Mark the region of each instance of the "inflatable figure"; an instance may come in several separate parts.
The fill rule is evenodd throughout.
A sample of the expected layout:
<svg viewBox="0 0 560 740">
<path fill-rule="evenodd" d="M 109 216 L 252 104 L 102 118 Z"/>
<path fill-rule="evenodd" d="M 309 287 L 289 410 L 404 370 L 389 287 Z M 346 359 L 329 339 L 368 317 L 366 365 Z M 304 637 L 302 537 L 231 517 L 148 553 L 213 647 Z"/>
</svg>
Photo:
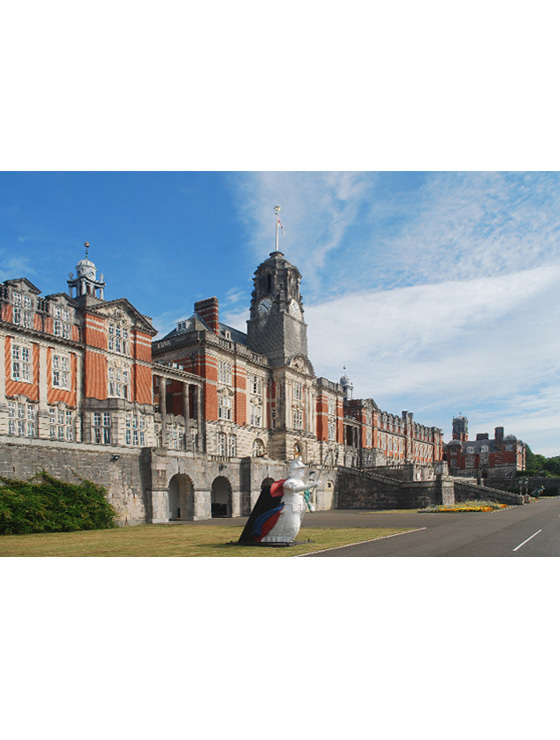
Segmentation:
<svg viewBox="0 0 560 740">
<path fill-rule="evenodd" d="M 306 467 L 301 459 L 297 458 L 289 464 L 288 478 L 273 482 L 269 489 L 265 489 L 259 497 L 239 540 L 239 543 L 292 543 L 298 534 L 305 511 L 306 503 L 312 511 L 307 495 L 304 499 L 304 492 L 318 486 L 318 481 L 304 483 L 303 478 Z"/>
</svg>

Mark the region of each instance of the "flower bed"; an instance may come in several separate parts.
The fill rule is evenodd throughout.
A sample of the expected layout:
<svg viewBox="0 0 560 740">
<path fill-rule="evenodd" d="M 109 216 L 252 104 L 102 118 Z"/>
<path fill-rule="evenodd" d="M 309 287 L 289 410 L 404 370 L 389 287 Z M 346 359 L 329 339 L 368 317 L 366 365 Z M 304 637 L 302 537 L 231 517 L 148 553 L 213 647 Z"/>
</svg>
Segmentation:
<svg viewBox="0 0 560 740">
<path fill-rule="evenodd" d="M 467 501 L 460 504 L 434 506 L 422 509 L 419 509 L 419 513 L 441 513 L 484 512 L 488 512 L 508 508 L 508 504 L 503 504 L 491 501 Z"/>
</svg>

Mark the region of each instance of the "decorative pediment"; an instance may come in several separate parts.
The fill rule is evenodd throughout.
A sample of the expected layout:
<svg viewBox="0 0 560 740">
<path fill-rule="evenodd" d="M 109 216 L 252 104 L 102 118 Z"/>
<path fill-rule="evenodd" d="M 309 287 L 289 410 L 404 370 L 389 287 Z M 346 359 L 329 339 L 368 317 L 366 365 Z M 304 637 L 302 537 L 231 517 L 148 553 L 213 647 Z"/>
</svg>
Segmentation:
<svg viewBox="0 0 560 740">
<path fill-rule="evenodd" d="M 293 369 L 306 375 L 315 376 L 314 368 L 308 358 L 303 355 L 294 355 L 290 360 L 288 366 Z"/>
<path fill-rule="evenodd" d="M 121 298 L 110 302 L 106 302 L 95 307 L 96 312 L 110 319 L 117 321 L 128 321 L 138 329 L 149 334 L 154 335 L 158 332 L 152 325 L 149 319 L 143 315 L 125 298 Z"/>
</svg>

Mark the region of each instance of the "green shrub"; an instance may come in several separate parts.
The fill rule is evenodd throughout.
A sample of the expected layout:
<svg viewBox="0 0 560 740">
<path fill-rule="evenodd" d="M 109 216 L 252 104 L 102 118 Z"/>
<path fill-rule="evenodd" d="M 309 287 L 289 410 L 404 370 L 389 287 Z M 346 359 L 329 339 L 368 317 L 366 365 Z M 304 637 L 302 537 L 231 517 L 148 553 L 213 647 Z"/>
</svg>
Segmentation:
<svg viewBox="0 0 560 740">
<path fill-rule="evenodd" d="M 111 528 L 116 526 L 117 513 L 107 500 L 106 489 L 85 479 L 78 484 L 65 483 L 43 472 L 28 481 L 22 481 L 0 478 L 0 534 L 15 534 L 72 531 Z"/>
</svg>

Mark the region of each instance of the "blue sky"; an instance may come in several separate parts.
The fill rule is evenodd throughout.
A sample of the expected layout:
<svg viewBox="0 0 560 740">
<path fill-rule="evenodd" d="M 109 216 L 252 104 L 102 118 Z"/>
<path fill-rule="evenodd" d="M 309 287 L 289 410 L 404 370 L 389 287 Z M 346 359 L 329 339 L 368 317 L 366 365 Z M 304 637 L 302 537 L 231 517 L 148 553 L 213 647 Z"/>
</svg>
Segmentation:
<svg viewBox="0 0 560 740">
<path fill-rule="evenodd" d="M 373 397 L 382 408 L 396 413 L 411 409 L 420 422 L 442 427 L 448 440 L 453 415 L 461 412 L 469 417 L 471 435 L 502 425 L 529 443 L 534 450 L 549 455 L 560 453 L 560 309 L 557 298 L 560 275 L 559 223 L 560 177 L 557 173 L 399 172 L 246 172 L 10 173 L 0 173 L 0 279 L 27 275 L 45 294 L 65 290 L 67 275 L 83 255 L 83 241 L 91 242 L 90 255 L 107 281 L 106 298 L 126 297 L 164 333 L 192 312 L 193 301 L 216 294 L 223 320 L 244 330 L 254 269 L 274 247 L 274 204 L 281 204 L 284 230 L 280 248 L 301 270 L 311 358 L 317 374 L 337 380 L 345 364 L 358 396 Z"/>
</svg>

